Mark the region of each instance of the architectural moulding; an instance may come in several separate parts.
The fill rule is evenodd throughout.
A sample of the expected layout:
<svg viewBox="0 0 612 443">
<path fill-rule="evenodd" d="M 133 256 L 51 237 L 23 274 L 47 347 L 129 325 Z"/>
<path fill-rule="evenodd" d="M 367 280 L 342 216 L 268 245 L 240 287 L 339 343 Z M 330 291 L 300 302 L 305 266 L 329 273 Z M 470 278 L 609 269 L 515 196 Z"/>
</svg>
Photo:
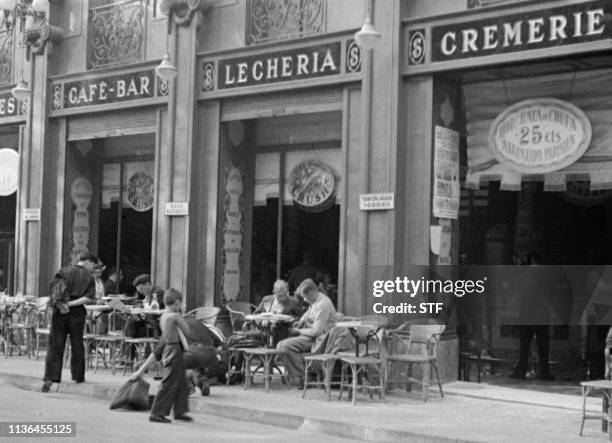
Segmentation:
<svg viewBox="0 0 612 443">
<path fill-rule="evenodd" d="M 46 23 L 41 25 L 37 28 L 26 30 L 24 38 L 27 45 L 26 58 L 29 61 L 30 52 L 37 55 L 41 55 L 43 54 L 48 43 L 58 43 L 63 39 L 64 35 L 63 29 Z M 49 50 L 51 51 L 52 47 L 50 45 Z"/>
<path fill-rule="evenodd" d="M 203 24 L 203 15 L 212 8 L 215 0 L 162 0 L 160 7 L 162 13 L 168 16 L 168 33 L 170 33 L 172 20 L 179 26 L 189 26 L 195 15 L 196 18 L 196 26 L 199 27 Z"/>
</svg>

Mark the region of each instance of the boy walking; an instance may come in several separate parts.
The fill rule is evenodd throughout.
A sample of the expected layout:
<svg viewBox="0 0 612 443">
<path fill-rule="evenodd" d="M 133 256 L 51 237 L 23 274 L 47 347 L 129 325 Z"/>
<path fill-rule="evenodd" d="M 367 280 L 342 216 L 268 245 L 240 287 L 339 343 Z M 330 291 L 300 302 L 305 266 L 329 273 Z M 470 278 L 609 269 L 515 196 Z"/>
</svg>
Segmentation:
<svg viewBox="0 0 612 443">
<path fill-rule="evenodd" d="M 190 391 L 187 379 L 183 356 L 184 348 L 184 336 L 188 334 L 189 328 L 181 314 L 182 308 L 182 294 L 174 289 L 168 289 L 164 294 L 164 303 L 166 308 L 160 319 L 160 327 L 162 332 L 160 344 L 164 346 L 161 360 L 164 367 L 164 375 L 159 389 L 152 406 L 149 422 L 168 423 L 172 421 L 165 417 L 170 414 L 172 407 L 174 410 L 174 419 L 185 421 L 192 421 L 191 417 L 187 415 L 188 409 L 188 398 Z M 134 380 L 141 376 L 155 359 L 153 352 L 148 359 L 130 378 Z"/>
</svg>

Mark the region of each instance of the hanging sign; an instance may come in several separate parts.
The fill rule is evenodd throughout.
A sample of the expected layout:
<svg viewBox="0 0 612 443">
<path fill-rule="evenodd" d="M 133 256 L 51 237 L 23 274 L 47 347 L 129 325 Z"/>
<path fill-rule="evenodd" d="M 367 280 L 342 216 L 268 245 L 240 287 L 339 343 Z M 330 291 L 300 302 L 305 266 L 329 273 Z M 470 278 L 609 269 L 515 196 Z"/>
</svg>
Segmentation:
<svg viewBox="0 0 612 443">
<path fill-rule="evenodd" d="M 334 201 L 333 197 L 334 193 L 335 179 L 334 173 L 331 167 L 325 163 L 319 160 L 312 159 L 303 161 L 294 167 L 290 174 L 289 181 L 291 194 L 295 204 L 307 211 L 314 212 L 319 212 L 328 208 Z"/>
<path fill-rule="evenodd" d="M 165 215 L 170 216 L 187 216 L 189 211 L 188 202 L 167 202 L 165 206 Z"/>
<path fill-rule="evenodd" d="M 25 208 L 24 211 L 23 216 L 23 220 L 26 221 L 40 221 L 40 208 Z"/>
<path fill-rule="evenodd" d="M 609 39 L 612 35 L 610 23 L 608 18 L 612 12 L 612 3 L 608 0 L 596 1 L 516 14 L 496 16 L 486 19 L 433 27 L 432 32 L 432 62 L 438 62 L 482 56 L 502 54 L 534 49 L 553 47 Z"/>
<path fill-rule="evenodd" d="M 516 171 L 529 174 L 550 172 L 559 170 L 573 163 L 583 155 L 590 145 L 592 131 L 590 122 L 584 112 L 571 103 L 552 98 L 540 98 L 526 100 L 515 104 L 504 111 L 495 119 L 489 131 L 489 145 L 496 159 L 502 164 Z"/>
<path fill-rule="evenodd" d="M 360 210 L 381 210 L 394 209 L 394 193 L 382 193 L 378 194 L 360 194 Z"/>
<path fill-rule="evenodd" d="M 0 149 L 0 196 L 7 196 L 12 194 L 17 190 L 18 186 L 19 160 L 19 154 L 14 150 L 9 148 Z"/>
<path fill-rule="evenodd" d="M 127 199 L 133 209 L 139 212 L 145 212 L 152 208 L 154 203 L 154 181 L 152 177 L 145 172 L 138 172 L 133 175 L 130 178 L 127 185 Z"/>
<path fill-rule="evenodd" d="M 434 179 L 433 202 L 433 212 L 435 217 L 444 218 L 457 219 L 459 210 L 460 202 L 459 163 L 459 133 L 451 129 L 435 125 L 434 153 Z"/>
</svg>

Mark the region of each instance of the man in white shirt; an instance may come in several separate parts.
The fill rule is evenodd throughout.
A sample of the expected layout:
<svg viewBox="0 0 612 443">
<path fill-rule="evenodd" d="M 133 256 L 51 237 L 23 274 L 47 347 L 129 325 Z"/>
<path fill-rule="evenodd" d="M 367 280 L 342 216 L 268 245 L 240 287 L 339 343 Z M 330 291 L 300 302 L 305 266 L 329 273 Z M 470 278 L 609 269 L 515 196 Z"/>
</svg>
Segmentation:
<svg viewBox="0 0 612 443">
<path fill-rule="evenodd" d="M 310 306 L 306 312 L 290 331 L 291 337 L 280 341 L 277 345 L 277 349 L 285 352 L 285 362 L 289 378 L 299 378 L 299 387 L 303 386 L 304 365 L 301 353 L 310 352 L 315 340 L 329 331 L 334 325 L 336 318 L 336 312 L 332 303 L 328 297 L 319 291 L 314 281 L 310 279 L 305 279 L 298 289 L 302 296 Z"/>
</svg>

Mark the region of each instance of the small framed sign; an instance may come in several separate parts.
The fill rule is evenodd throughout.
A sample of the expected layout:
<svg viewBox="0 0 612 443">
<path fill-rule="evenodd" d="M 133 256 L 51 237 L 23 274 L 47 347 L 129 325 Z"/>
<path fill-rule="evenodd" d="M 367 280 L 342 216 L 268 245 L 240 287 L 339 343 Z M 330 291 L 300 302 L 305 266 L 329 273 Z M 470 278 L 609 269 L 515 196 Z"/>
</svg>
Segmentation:
<svg viewBox="0 0 612 443">
<path fill-rule="evenodd" d="M 24 211 L 23 216 L 23 220 L 26 221 L 40 221 L 40 208 L 26 208 Z"/>
<path fill-rule="evenodd" d="M 189 211 L 189 207 L 188 202 L 167 202 L 165 205 L 165 215 L 170 216 L 187 216 Z"/>
<path fill-rule="evenodd" d="M 394 209 L 394 193 L 378 193 L 374 194 L 360 194 L 360 210 L 383 210 Z"/>
</svg>

